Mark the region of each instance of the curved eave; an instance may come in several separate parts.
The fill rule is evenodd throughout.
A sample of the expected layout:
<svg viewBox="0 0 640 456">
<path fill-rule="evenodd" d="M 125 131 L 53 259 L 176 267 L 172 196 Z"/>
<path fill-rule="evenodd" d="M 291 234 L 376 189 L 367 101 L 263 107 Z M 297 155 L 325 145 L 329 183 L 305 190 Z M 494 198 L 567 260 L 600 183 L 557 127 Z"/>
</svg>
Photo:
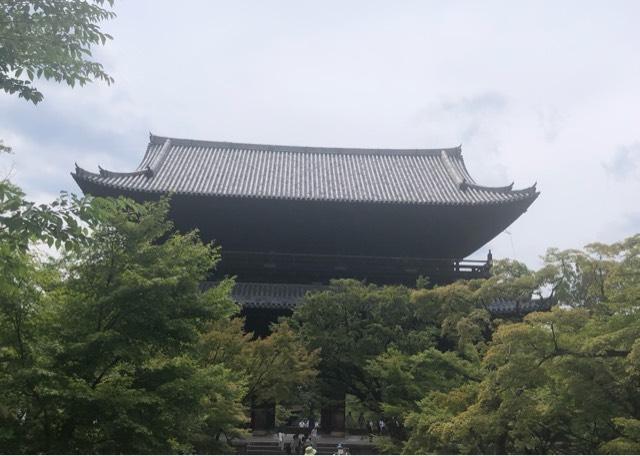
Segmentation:
<svg viewBox="0 0 640 456">
<path fill-rule="evenodd" d="M 130 177 L 143 176 L 148 177 L 152 177 L 154 173 L 152 169 L 148 166 L 143 169 L 130 172 L 117 172 L 104 169 L 99 166 L 99 176 L 109 178 Z"/>
<path fill-rule="evenodd" d="M 76 163 L 75 164 L 75 172 L 70 173 L 74 179 L 79 185 L 78 178 L 89 180 L 95 178 L 101 178 L 100 174 L 91 172 L 82 168 Z"/>
<path fill-rule="evenodd" d="M 520 189 L 513 189 L 514 182 L 506 186 L 499 186 L 495 187 L 489 186 L 485 186 L 463 180 L 463 181 L 460 185 L 461 190 L 466 191 L 464 190 L 471 189 L 481 191 L 491 192 L 495 193 L 515 196 L 516 195 L 535 195 L 536 197 L 540 193 L 536 190 L 537 182 L 530 186 Z"/>
<path fill-rule="evenodd" d="M 496 199 L 464 201 L 417 201 L 399 200 L 332 198 L 298 197 L 284 197 L 265 195 L 256 195 L 186 191 L 175 191 L 164 189 L 150 189 L 124 184 L 109 182 L 112 177 L 141 177 L 145 179 L 153 178 L 146 170 L 136 171 L 132 173 L 116 173 L 120 176 L 107 176 L 82 169 L 76 165 L 76 171 L 71 173 L 72 176 L 81 189 L 85 191 L 83 183 L 88 183 L 106 188 L 134 193 L 152 195 L 181 195 L 201 197 L 250 199 L 267 200 L 298 201 L 338 203 L 402 205 L 447 206 L 472 206 L 495 205 L 508 205 L 513 203 L 529 201 L 529 205 L 539 196 L 540 192 L 536 190 L 536 184 L 527 188 L 511 191 L 510 186 L 504 187 L 486 187 L 475 184 L 466 184 L 474 190 L 494 195 Z"/>
</svg>

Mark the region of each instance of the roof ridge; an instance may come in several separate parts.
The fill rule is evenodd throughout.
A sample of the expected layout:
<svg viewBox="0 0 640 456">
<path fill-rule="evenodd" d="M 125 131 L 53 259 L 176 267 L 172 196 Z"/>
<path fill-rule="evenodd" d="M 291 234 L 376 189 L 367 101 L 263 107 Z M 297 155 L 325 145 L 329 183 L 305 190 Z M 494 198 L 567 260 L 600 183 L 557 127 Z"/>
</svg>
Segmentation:
<svg viewBox="0 0 640 456">
<path fill-rule="evenodd" d="M 339 147 L 313 146 L 280 145 L 270 144 L 242 143 L 223 141 L 198 140 L 160 136 L 150 134 L 150 144 L 164 144 L 166 140 L 170 140 L 172 146 L 208 146 L 220 148 L 264 151 L 279 152 L 320 153 L 346 155 L 438 155 L 444 152 L 450 155 L 457 156 L 461 155 L 461 145 L 455 147 L 422 149 L 416 148 L 361 148 Z"/>
<path fill-rule="evenodd" d="M 172 145 L 171 139 L 167 138 L 163 143 L 160 150 L 147 166 L 147 168 L 151 169 L 154 174 L 159 171 L 166 160 Z"/>
<path fill-rule="evenodd" d="M 445 166 L 445 170 L 446 170 L 450 177 L 456 184 L 461 190 L 465 184 L 465 177 L 460 175 L 454 168 L 452 164 L 449 160 L 448 154 L 444 150 L 440 152 L 440 156 Z"/>
</svg>

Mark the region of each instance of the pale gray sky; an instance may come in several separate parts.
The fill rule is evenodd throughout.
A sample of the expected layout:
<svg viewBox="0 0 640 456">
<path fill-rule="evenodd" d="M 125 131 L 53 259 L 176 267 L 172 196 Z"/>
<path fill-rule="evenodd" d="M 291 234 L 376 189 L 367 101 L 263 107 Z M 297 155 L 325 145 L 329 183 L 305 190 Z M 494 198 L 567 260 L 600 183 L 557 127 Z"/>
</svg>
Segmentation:
<svg viewBox="0 0 640 456">
<path fill-rule="evenodd" d="M 75 161 L 87 169 L 132 170 L 143 156 L 149 131 L 160 135 L 230 141 L 321 146 L 417 148 L 454 146 L 461 143 L 469 170 L 480 184 L 527 186 L 537 181 L 541 196 L 521 218 L 476 255 L 483 257 L 490 246 L 496 257 L 514 257 L 536 267 L 547 246 L 578 247 L 593 241 L 613 242 L 640 231 L 640 1 L 538 1 L 532 2 L 494 1 L 328 1 L 316 2 L 284 1 L 117 1 L 117 19 L 103 26 L 116 39 L 94 53 L 116 80 L 112 87 L 98 84 L 74 89 L 42 82 L 46 100 L 36 107 L 14 97 L 0 94 L 0 135 L 16 152 L 2 160 L 2 169 L 13 168 L 13 177 L 35 201 L 51 201 L 60 190 L 80 191 L 69 175 Z"/>
</svg>

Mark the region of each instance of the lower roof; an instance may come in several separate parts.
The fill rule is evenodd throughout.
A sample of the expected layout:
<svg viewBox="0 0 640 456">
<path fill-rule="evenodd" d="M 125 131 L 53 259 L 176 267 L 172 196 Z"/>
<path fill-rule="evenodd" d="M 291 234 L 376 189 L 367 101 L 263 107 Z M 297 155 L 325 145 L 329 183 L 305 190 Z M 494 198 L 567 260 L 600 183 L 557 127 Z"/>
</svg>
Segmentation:
<svg viewBox="0 0 640 456">
<path fill-rule="evenodd" d="M 234 286 L 231 297 L 244 309 L 264 309 L 292 311 L 297 305 L 301 304 L 306 294 L 330 289 L 329 285 L 290 284 L 280 283 L 237 282 Z M 496 299 L 485 307 L 493 316 L 523 315 L 531 312 L 549 310 L 552 303 L 548 300 L 535 299 L 523 300 Z M 202 285 L 206 288 L 215 286 L 216 282 L 207 282 Z"/>
</svg>

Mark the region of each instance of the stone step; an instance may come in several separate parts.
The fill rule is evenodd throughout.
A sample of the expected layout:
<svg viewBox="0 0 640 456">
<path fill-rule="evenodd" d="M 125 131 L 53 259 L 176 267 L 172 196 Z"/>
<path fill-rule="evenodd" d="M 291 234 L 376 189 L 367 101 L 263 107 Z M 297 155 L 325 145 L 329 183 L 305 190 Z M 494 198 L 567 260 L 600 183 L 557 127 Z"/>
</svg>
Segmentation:
<svg viewBox="0 0 640 456">
<path fill-rule="evenodd" d="M 264 455 L 281 454 L 286 454 L 286 452 L 282 451 L 278 448 L 272 449 L 265 449 L 247 448 L 247 454 L 253 455 L 266 454 Z"/>
<path fill-rule="evenodd" d="M 266 455 L 279 454 L 285 454 L 285 451 L 280 450 L 279 442 L 269 441 L 264 441 L 262 442 L 250 442 L 247 446 L 247 454 L 252 455 L 257 455 L 262 454 Z"/>
<path fill-rule="evenodd" d="M 254 455 L 261 455 L 259 454 L 269 455 L 286 454 L 290 442 L 286 442 L 284 451 L 281 451 L 277 440 L 259 440 L 257 441 L 248 442 L 245 450 L 245 454 Z M 335 454 L 337 450 L 337 445 L 340 440 L 334 440 L 330 443 L 321 439 L 314 444 L 318 456 L 331 455 Z M 351 449 L 354 454 L 376 454 L 373 448 L 368 443 L 351 441 L 346 440 L 342 442 L 344 446 Z"/>
<path fill-rule="evenodd" d="M 276 454 L 286 454 L 286 452 L 280 451 L 280 449 L 279 448 L 274 450 L 268 449 L 270 450 L 258 449 L 248 448 L 247 450 L 247 454 L 252 455 L 258 455 L 263 454 L 267 455 Z"/>
</svg>

